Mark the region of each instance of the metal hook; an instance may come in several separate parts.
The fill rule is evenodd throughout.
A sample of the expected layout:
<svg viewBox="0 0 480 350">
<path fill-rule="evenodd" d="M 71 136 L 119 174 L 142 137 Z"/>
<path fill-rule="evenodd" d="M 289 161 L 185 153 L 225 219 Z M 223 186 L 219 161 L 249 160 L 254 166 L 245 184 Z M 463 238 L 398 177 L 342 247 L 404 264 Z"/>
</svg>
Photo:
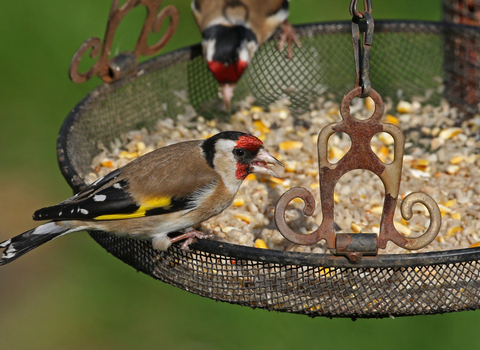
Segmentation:
<svg viewBox="0 0 480 350">
<path fill-rule="evenodd" d="M 358 0 L 351 0 L 350 7 L 349 11 L 350 11 L 351 16 L 357 18 L 364 18 L 363 13 L 358 11 L 357 8 L 357 6 Z M 372 12 L 372 5 L 371 0 L 363 0 L 364 6 L 364 11 L 365 11 L 371 14 Z"/>
<path fill-rule="evenodd" d="M 371 14 L 372 10 L 371 0 L 364 0 L 364 4 L 366 9 L 365 11 L 359 12 L 356 10 L 357 0 L 352 0 L 350 7 L 350 12 L 353 16 L 352 21 L 352 40 L 354 51 L 354 57 L 356 73 L 356 78 L 354 87 L 362 86 L 362 93 L 360 97 L 364 98 L 370 95 L 372 88 L 369 76 L 370 66 L 370 50 L 373 43 L 374 25 L 374 21 Z M 362 44 L 360 40 L 360 30 L 359 25 L 360 19 L 365 19 L 368 28 L 364 34 Z"/>
</svg>

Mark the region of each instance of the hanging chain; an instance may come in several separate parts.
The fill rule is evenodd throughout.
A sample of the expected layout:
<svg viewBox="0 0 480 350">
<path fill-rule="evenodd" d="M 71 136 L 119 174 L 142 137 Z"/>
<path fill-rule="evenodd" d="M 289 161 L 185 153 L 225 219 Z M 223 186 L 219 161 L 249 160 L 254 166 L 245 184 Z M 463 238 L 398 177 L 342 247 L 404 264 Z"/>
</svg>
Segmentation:
<svg viewBox="0 0 480 350">
<path fill-rule="evenodd" d="M 354 55 L 356 74 L 356 78 L 354 87 L 362 86 L 362 93 L 360 97 L 365 98 L 369 96 L 372 90 L 369 74 L 370 70 L 370 50 L 373 43 L 374 25 L 374 21 L 372 15 L 372 5 L 371 0 L 363 0 L 364 6 L 364 11 L 358 11 L 357 6 L 358 0 L 351 0 L 350 7 L 350 13 L 352 16 L 352 39 L 354 51 Z M 363 42 L 361 41 L 360 32 L 360 21 L 362 18 L 366 21 L 367 28 L 363 37 Z"/>
</svg>

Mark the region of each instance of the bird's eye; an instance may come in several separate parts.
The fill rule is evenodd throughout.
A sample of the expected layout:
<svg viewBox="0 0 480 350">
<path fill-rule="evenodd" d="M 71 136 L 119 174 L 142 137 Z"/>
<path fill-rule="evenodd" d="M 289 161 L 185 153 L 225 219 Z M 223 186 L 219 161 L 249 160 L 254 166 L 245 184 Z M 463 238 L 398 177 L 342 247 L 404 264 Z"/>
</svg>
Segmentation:
<svg viewBox="0 0 480 350">
<path fill-rule="evenodd" d="M 239 157 L 243 157 L 245 154 L 245 150 L 241 148 L 237 148 L 233 150 L 234 155 L 238 156 Z"/>
</svg>

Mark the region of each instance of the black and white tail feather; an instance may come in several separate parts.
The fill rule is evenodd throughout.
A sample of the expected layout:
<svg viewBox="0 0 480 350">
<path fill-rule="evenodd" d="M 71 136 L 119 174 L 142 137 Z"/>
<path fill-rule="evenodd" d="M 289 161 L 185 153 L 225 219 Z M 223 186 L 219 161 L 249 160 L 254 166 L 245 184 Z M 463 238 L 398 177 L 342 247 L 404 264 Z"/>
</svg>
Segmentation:
<svg viewBox="0 0 480 350">
<path fill-rule="evenodd" d="M 63 235 L 70 233 L 84 230 L 84 227 L 74 227 L 74 228 L 57 225 L 55 221 L 50 221 L 34 229 L 32 229 L 10 239 L 0 243 L 0 248 L 5 248 L 0 259 L 0 265 L 4 265 L 11 262 L 30 251 L 43 244 Z"/>
</svg>

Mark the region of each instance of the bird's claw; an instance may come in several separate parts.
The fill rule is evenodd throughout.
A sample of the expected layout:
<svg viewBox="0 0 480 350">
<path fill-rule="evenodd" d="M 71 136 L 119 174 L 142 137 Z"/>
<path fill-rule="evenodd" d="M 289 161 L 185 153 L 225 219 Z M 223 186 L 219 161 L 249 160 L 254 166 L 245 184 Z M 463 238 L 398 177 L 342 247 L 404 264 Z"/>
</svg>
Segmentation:
<svg viewBox="0 0 480 350">
<path fill-rule="evenodd" d="M 278 45 L 278 51 L 282 51 L 287 42 L 287 58 L 292 60 L 293 56 L 293 42 L 299 48 L 301 47 L 301 43 L 298 38 L 292 25 L 286 20 L 281 24 L 282 31 Z"/>
<path fill-rule="evenodd" d="M 177 242 L 182 240 L 186 240 L 181 244 L 181 249 L 185 251 L 190 251 L 189 246 L 194 240 L 195 239 L 212 239 L 216 236 L 213 234 L 206 234 L 203 232 L 195 230 L 191 230 L 187 232 L 178 236 L 171 238 L 171 243 Z"/>
</svg>

